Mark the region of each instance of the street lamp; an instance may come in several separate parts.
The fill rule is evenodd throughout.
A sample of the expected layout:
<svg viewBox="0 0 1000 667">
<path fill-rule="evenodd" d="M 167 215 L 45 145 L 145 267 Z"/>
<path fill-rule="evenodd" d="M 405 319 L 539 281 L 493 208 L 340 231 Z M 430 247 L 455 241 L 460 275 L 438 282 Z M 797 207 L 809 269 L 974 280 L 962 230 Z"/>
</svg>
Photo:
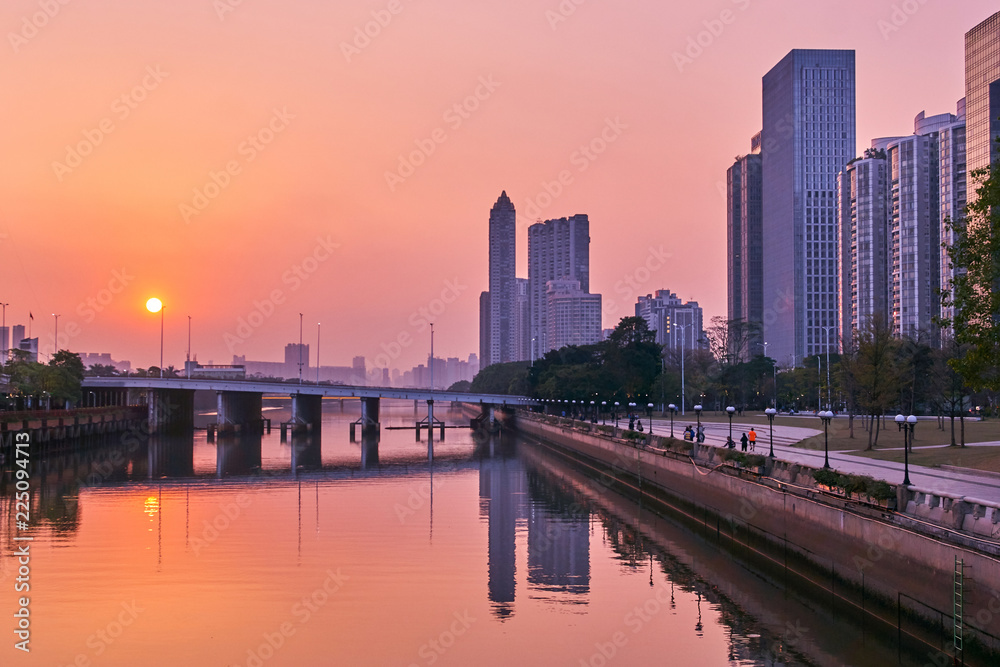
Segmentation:
<svg viewBox="0 0 1000 667">
<path fill-rule="evenodd" d="M 823 469 L 830 469 L 828 453 L 828 427 L 834 415 L 831 411 L 820 411 L 818 415 L 824 423 L 824 449 L 825 459 Z"/>
<path fill-rule="evenodd" d="M 686 330 L 691 324 L 682 325 L 678 324 L 676 326 L 681 330 L 681 385 L 681 405 L 680 407 L 682 416 L 685 416 L 685 374 L 684 369 L 685 347 L 685 334 Z"/>
<path fill-rule="evenodd" d="M 654 404 L 650 402 L 647 405 L 648 423 L 649 429 L 649 433 L 651 436 L 653 432 L 652 429 L 652 415 Z"/>
<path fill-rule="evenodd" d="M 617 430 L 619 423 L 619 408 L 620 404 L 617 400 L 614 404 L 614 413 L 615 427 Z"/>
<path fill-rule="evenodd" d="M 597 424 L 596 403 L 593 399 L 590 403 L 591 407 L 590 411 L 591 413 L 591 419 L 592 423 Z"/>
<path fill-rule="evenodd" d="M 907 486 L 911 485 L 908 472 L 908 456 L 909 446 L 912 441 L 912 436 L 917 419 L 913 414 L 905 417 L 901 414 L 897 414 L 895 418 L 899 430 L 903 431 L 904 437 L 904 477 L 903 484 Z"/>
<path fill-rule="evenodd" d="M 700 416 L 703 408 L 701 404 L 698 404 L 693 406 L 694 411 L 696 412 L 697 420 L 697 428 L 695 440 L 697 441 L 697 436 L 701 431 L 701 425 Z M 682 416 L 683 414 L 683 408 L 682 410 Z"/>
<path fill-rule="evenodd" d="M 606 414 L 607 402 L 602 400 L 601 405 L 602 425 L 606 425 L 606 420 L 607 416 Z"/>
<path fill-rule="evenodd" d="M 768 408 L 764 411 L 769 421 L 770 427 L 770 457 L 774 459 L 773 440 L 773 421 L 776 414 L 776 408 Z"/>
<path fill-rule="evenodd" d="M 164 322 L 164 307 L 162 302 L 159 298 L 153 297 L 147 300 L 146 305 L 147 310 L 152 313 L 160 312 L 161 316 L 160 357 L 160 364 L 159 368 L 160 378 L 163 378 L 163 344 Z"/>
<path fill-rule="evenodd" d="M 53 359 L 56 352 L 58 352 L 58 322 L 59 314 L 53 313 L 55 323 L 54 328 L 55 328 L 54 337 L 55 335 L 53 346 Z"/>
<path fill-rule="evenodd" d="M 777 366 L 776 361 L 772 360 L 773 378 L 774 405 L 775 409 L 777 406 L 777 393 L 776 374 L 776 370 Z M 764 341 L 765 357 L 769 359 L 767 356 L 767 347 L 769 343 Z"/>
<path fill-rule="evenodd" d="M 729 438 L 732 439 L 732 420 L 735 410 L 734 406 L 727 406 L 726 410 L 729 420 Z"/>
<path fill-rule="evenodd" d="M 670 414 L 670 434 L 672 439 L 674 436 L 674 430 L 673 426 L 674 420 L 674 415 L 678 407 L 672 403 L 668 407 Z"/>
</svg>

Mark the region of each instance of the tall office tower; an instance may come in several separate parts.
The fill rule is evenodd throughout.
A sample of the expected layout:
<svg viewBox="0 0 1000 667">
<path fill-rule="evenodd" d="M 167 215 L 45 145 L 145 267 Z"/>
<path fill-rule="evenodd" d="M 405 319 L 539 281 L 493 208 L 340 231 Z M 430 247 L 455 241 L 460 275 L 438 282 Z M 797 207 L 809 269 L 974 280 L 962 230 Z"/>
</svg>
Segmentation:
<svg viewBox="0 0 1000 667">
<path fill-rule="evenodd" d="M 877 315 L 889 322 L 889 293 L 887 260 L 889 253 L 888 165 L 885 148 L 876 142 L 873 148 L 865 151 L 864 157 L 852 161 L 838 176 L 838 236 L 840 240 L 839 282 L 841 286 L 839 319 L 841 328 L 840 337 L 846 349 L 854 342 L 854 332 L 864 329 Z"/>
<path fill-rule="evenodd" d="M 703 310 L 696 301 L 683 302 L 677 295 L 669 290 L 657 290 L 654 295 L 639 296 L 635 308 L 635 315 L 645 319 L 650 330 L 656 331 L 656 341 L 667 349 L 680 350 L 704 349 L 708 346 L 703 328 Z"/>
<path fill-rule="evenodd" d="M 25 325 L 14 325 L 11 329 L 12 336 L 10 343 L 10 349 L 20 349 L 19 345 L 21 340 L 25 338 Z"/>
<path fill-rule="evenodd" d="M 539 358 L 554 347 L 547 339 L 549 329 L 547 315 L 547 283 L 552 280 L 578 280 L 582 292 L 589 293 L 589 219 L 584 213 L 567 218 L 561 218 L 531 225 L 528 231 L 530 321 L 530 332 L 533 348 L 532 358 Z"/>
<path fill-rule="evenodd" d="M 840 347 L 837 338 L 838 299 L 837 268 L 837 175 L 855 154 L 855 53 L 850 50 L 793 50 L 763 77 L 763 128 L 761 138 L 762 171 L 764 339 L 770 343 L 768 355 L 783 365 L 795 364 L 804 357 Z"/>
<path fill-rule="evenodd" d="M 300 366 L 304 376 L 309 367 L 309 344 L 290 343 L 285 345 L 284 360 L 284 373 L 286 378 L 295 378 L 299 377 L 300 371 Z"/>
<path fill-rule="evenodd" d="M 4 326 L 0 326 L 0 363 L 6 362 L 10 348 L 10 327 Z"/>
<path fill-rule="evenodd" d="M 964 215 L 964 210 L 967 200 L 966 138 L 966 107 L 964 98 L 958 101 L 955 121 L 939 129 L 940 188 L 941 219 L 940 236 L 942 244 L 940 251 L 940 292 L 949 294 L 954 275 L 948 255 L 947 247 L 953 246 L 955 238 L 948 226 L 949 221 L 960 220 Z M 954 316 L 954 308 L 941 306 L 941 318 L 950 319 Z M 951 337 L 951 329 L 947 328 L 940 331 L 943 340 Z"/>
<path fill-rule="evenodd" d="M 489 220 L 489 282 L 490 304 L 489 333 L 489 358 L 484 360 L 484 365 L 518 360 L 515 337 L 516 299 L 517 287 L 515 273 L 516 219 L 515 208 L 504 190 L 491 210 Z"/>
<path fill-rule="evenodd" d="M 761 177 L 760 132 L 751 140 L 751 153 L 737 159 L 735 163 L 727 172 L 727 191 L 728 211 L 727 220 L 729 299 L 728 320 L 740 320 L 753 325 L 762 326 L 763 312 L 762 182 Z M 763 352 L 760 336 L 756 334 L 749 343 L 750 358 Z"/>
<path fill-rule="evenodd" d="M 515 361 L 531 360 L 530 308 L 530 302 L 528 285 L 529 281 L 525 278 L 516 278 L 515 313 Z"/>
<path fill-rule="evenodd" d="M 602 338 L 602 298 L 600 294 L 590 294 L 581 290 L 579 280 L 552 280 L 547 282 L 547 311 L 546 318 L 548 330 L 546 340 L 551 349 L 557 349 L 569 345 L 587 345 L 599 342 Z"/>
<path fill-rule="evenodd" d="M 1000 133 L 1000 11 L 967 32 L 965 36 L 965 79 L 967 166 L 967 195 L 970 200 L 974 198 L 976 186 L 972 173 L 976 169 L 987 167 L 997 161 L 997 149 L 996 140 Z"/>
<path fill-rule="evenodd" d="M 480 297 L 480 349 L 479 353 L 483 369 L 490 364 L 489 360 L 491 355 L 490 346 L 491 339 L 490 334 L 491 329 L 490 322 L 491 317 L 490 294 L 488 291 L 483 291 Z"/>
</svg>

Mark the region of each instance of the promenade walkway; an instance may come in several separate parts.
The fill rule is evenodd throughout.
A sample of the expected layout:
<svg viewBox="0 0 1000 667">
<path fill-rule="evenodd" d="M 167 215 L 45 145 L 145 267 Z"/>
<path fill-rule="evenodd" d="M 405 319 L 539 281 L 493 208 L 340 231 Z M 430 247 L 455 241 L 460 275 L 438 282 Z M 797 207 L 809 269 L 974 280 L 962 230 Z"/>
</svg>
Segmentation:
<svg viewBox="0 0 1000 667">
<path fill-rule="evenodd" d="M 911 485 L 924 489 L 959 496 L 964 496 L 1000 503 L 1000 477 L 977 471 L 963 472 L 912 465 L 909 465 Z M 776 458 L 818 468 L 823 467 L 824 451 L 798 448 L 795 444 L 807 438 L 822 434 L 821 428 L 795 427 L 775 425 L 774 430 L 774 448 Z M 851 452 L 831 451 L 829 457 L 831 467 L 841 473 L 866 475 L 895 484 L 902 483 L 905 464 L 862 457 Z M 739 437 L 753 427 L 757 432 L 756 454 L 768 455 L 770 434 L 768 426 L 734 421 L 732 426 L 733 438 L 740 449 Z M 707 446 L 724 447 L 729 431 L 729 423 L 704 422 Z M 670 434 L 670 419 L 653 419 L 653 433 L 659 435 Z M 694 424 L 695 420 L 674 418 L 674 432 L 676 437 L 682 437 L 683 428 L 689 423 Z M 1000 446 L 1000 442 L 978 443 L 969 446 Z M 947 445 L 933 445 L 929 447 L 943 447 Z"/>
</svg>

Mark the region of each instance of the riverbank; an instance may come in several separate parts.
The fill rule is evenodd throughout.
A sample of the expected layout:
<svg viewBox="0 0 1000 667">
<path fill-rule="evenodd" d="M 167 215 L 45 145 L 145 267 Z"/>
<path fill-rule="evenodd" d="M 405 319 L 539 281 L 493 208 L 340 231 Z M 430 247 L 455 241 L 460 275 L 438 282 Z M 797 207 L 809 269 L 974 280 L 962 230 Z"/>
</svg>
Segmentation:
<svg viewBox="0 0 1000 667">
<path fill-rule="evenodd" d="M 789 555 L 804 566 L 802 576 L 829 580 L 829 588 L 862 613 L 874 614 L 874 598 L 880 601 L 882 618 L 893 608 L 922 620 L 930 627 L 952 629 L 955 560 L 964 561 L 966 577 L 976 580 L 964 590 L 964 632 L 989 650 L 1000 652 L 1000 593 L 1000 543 L 938 523 L 920 506 L 942 511 L 961 511 L 960 503 L 922 493 L 919 489 L 897 490 L 896 505 L 905 511 L 897 512 L 888 500 L 883 505 L 870 499 L 841 496 L 836 489 L 818 486 L 811 467 L 763 458 L 724 459 L 732 454 L 716 448 L 690 447 L 691 443 L 653 436 L 638 440 L 621 437 L 625 432 L 583 422 L 518 413 L 516 429 L 595 463 L 605 471 L 603 479 L 624 479 L 650 493 L 662 496 L 695 520 L 753 544 L 765 558 L 787 567 Z M 935 633 L 942 643 L 951 633 L 940 629 Z"/>
</svg>

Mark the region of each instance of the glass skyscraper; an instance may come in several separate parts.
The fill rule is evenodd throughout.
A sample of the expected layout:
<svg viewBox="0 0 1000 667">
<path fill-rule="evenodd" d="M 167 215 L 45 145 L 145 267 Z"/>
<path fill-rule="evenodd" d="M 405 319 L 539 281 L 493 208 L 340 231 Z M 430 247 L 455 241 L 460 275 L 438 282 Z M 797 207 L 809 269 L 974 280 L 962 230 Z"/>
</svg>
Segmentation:
<svg viewBox="0 0 1000 667">
<path fill-rule="evenodd" d="M 1000 11 L 967 32 L 965 36 L 965 62 L 967 185 L 967 195 L 970 200 L 974 198 L 975 185 L 972 175 L 973 170 L 986 167 L 997 160 L 996 139 L 1000 134 L 1000 48 Z"/>
<path fill-rule="evenodd" d="M 763 77 L 763 128 L 761 136 L 763 215 L 763 339 L 769 343 L 768 355 L 784 366 L 796 365 L 806 356 L 838 349 L 838 302 L 837 175 L 855 155 L 855 54 L 853 50 L 792 50 Z"/>
</svg>

